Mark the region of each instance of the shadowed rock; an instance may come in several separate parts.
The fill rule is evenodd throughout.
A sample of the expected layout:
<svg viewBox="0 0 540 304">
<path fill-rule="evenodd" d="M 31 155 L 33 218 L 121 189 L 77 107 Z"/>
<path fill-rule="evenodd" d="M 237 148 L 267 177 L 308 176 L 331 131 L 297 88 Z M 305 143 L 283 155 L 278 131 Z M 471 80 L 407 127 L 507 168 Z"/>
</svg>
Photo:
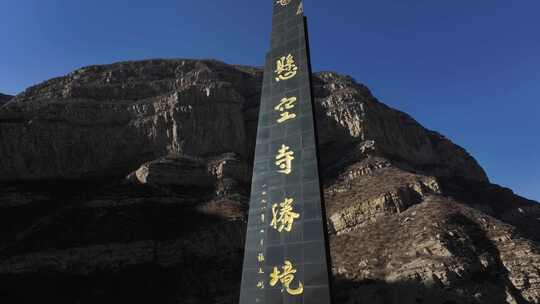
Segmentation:
<svg viewBox="0 0 540 304">
<path fill-rule="evenodd" d="M 11 99 L 14 97 L 10 95 L 7 95 L 0 93 L 0 107 L 6 103 Z"/>
</svg>

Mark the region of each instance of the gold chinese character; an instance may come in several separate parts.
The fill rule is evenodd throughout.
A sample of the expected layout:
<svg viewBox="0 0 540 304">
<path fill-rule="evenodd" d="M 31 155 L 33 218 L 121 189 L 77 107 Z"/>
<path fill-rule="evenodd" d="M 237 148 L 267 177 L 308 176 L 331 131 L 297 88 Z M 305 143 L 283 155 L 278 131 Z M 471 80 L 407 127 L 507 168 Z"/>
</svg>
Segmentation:
<svg viewBox="0 0 540 304">
<path fill-rule="evenodd" d="M 261 222 L 264 223 L 265 221 L 265 215 L 263 214 L 261 214 Z"/>
<path fill-rule="evenodd" d="M 274 109 L 281 112 L 281 118 L 277 120 L 278 123 L 282 123 L 290 119 L 296 118 L 296 114 L 285 111 L 295 107 L 294 103 L 298 100 L 297 99 L 296 97 L 292 97 L 290 98 L 282 98 L 280 102 Z"/>
<path fill-rule="evenodd" d="M 272 218 L 271 225 L 272 227 L 280 232 L 284 231 L 290 232 L 295 219 L 300 218 L 300 214 L 293 212 L 293 208 L 292 203 L 293 205 L 294 199 L 286 198 L 283 202 L 278 205 L 277 203 L 272 205 L 273 220 Z"/>
<path fill-rule="evenodd" d="M 286 6 L 291 3 L 292 0 L 277 0 L 277 4 L 280 4 L 282 6 Z"/>
<path fill-rule="evenodd" d="M 264 270 L 261 268 L 260 267 L 258 273 L 260 274 L 264 274 Z"/>
<path fill-rule="evenodd" d="M 295 64 L 294 57 L 290 54 L 287 56 L 283 56 L 279 59 L 277 61 L 277 65 L 275 73 L 277 74 L 276 81 L 278 82 L 282 80 L 287 80 L 293 77 L 297 74 L 298 68 Z"/>
<path fill-rule="evenodd" d="M 263 253 L 259 253 L 258 256 L 258 262 L 264 262 L 265 260 L 264 254 Z"/>
<path fill-rule="evenodd" d="M 263 281 L 259 281 L 257 284 L 257 288 L 262 289 L 264 289 L 264 282 Z"/>
<path fill-rule="evenodd" d="M 293 151 L 289 151 L 290 149 L 291 148 L 285 145 L 282 145 L 281 149 L 278 151 L 278 155 L 274 158 L 277 160 L 275 163 L 281 170 L 277 171 L 288 175 L 292 172 L 292 160 L 294 160 L 294 153 Z"/>
<path fill-rule="evenodd" d="M 269 284 L 273 287 L 279 282 L 280 282 L 286 291 L 291 295 L 299 295 L 303 293 L 303 286 L 302 282 L 299 282 L 298 288 L 294 289 L 291 288 L 290 285 L 294 279 L 294 275 L 297 271 L 293 266 L 293 264 L 289 261 L 285 261 L 285 265 L 282 266 L 283 272 L 279 272 L 278 267 L 273 267 L 273 271 L 270 275 L 270 280 Z M 281 291 L 283 292 L 283 288 Z"/>
<path fill-rule="evenodd" d="M 303 14 L 303 2 L 301 2 L 297 10 L 296 15 L 300 15 Z"/>
</svg>

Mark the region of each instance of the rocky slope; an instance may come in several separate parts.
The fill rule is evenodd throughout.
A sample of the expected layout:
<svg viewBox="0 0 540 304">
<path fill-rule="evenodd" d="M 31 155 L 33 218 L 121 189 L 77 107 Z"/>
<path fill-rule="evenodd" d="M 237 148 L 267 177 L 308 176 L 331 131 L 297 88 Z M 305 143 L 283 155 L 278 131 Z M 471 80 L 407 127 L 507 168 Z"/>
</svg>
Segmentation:
<svg viewBox="0 0 540 304">
<path fill-rule="evenodd" d="M 14 97 L 10 95 L 7 95 L 0 93 L 0 108 L 3 105 L 12 98 Z"/>
<path fill-rule="evenodd" d="M 0 110 L 0 299 L 8 303 L 27 303 L 46 300 L 58 303 L 237 303 L 247 204 L 262 76 L 260 69 L 228 65 L 214 60 L 150 60 L 88 67 L 27 89 Z M 484 171 L 466 151 L 439 134 L 425 129 L 408 115 L 390 108 L 376 100 L 367 88 L 348 77 L 325 71 L 314 76 L 314 89 L 332 259 L 337 303 L 540 303 L 540 209 L 536 203 L 518 196 L 510 190 L 490 184 Z"/>
</svg>

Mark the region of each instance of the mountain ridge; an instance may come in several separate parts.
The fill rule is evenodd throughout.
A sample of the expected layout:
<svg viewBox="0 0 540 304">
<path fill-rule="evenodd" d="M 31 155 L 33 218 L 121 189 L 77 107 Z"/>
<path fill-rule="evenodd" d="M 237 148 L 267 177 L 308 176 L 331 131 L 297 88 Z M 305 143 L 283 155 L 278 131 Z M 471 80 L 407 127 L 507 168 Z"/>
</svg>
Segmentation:
<svg viewBox="0 0 540 304">
<path fill-rule="evenodd" d="M 8 101 L 13 98 L 13 96 L 0 93 L 0 106 L 1 106 Z"/>
<path fill-rule="evenodd" d="M 0 288 L 0 296 L 24 303 L 37 299 L 23 291 L 30 286 L 48 295 L 44 298 L 63 303 L 82 303 L 157 300 L 175 303 L 236 303 L 238 294 L 262 74 L 261 69 L 209 60 L 178 59 L 133 61 L 84 68 L 26 89 L 0 110 L 0 197 L 1 219 L 0 276 L 6 284 Z M 333 274 L 336 281 L 336 303 L 539 303 L 540 299 L 540 220 L 540 210 L 534 202 L 515 195 L 511 190 L 491 184 L 485 172 L 471 155 L 439 133 L 425 129 L 409 115 L 391 108 L 378 101 L 367 88 L 350 77 L 331 72 L 319 72 L 312 77 L 324 194 L 326 204 Z M 162 285 L 151 280 L 166 280 Z"/>
</svg>

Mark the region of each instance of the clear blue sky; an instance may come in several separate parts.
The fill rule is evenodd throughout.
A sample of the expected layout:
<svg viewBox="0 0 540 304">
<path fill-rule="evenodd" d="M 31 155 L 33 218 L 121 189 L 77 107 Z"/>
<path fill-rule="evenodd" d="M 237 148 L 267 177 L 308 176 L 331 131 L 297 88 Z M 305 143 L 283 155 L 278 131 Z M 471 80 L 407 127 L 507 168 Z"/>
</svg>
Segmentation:
<svg viewBox="0 0 540 304">
<path fill-rule="evenodd" d="M 345 1 L 305 0 L 306 13 L 310 19 L 310 36 L 314 71 L 332 70 L 348 74 L 370 87 L 378 98 L 387 104 L 410 114 L 427 127 L 439 131 L 471 152 L 485 169 L 493 182 L 506 186 L 527 197 L 540 200 L 540 17 L 540 1 L 466 0 L 444 1 L 408 0 Z M 85 65 L 110 63 L 123 60 L 153 58 L 216 58 L 229 63 L 261 65 L 269 44 L 271 0 L 202 1 L 198 0 L 91 0 L 1 0 L 0 8 L 0 92 L 15 94 L 27 87 L 52 77 L 63 75 Z"/>
</svg>

